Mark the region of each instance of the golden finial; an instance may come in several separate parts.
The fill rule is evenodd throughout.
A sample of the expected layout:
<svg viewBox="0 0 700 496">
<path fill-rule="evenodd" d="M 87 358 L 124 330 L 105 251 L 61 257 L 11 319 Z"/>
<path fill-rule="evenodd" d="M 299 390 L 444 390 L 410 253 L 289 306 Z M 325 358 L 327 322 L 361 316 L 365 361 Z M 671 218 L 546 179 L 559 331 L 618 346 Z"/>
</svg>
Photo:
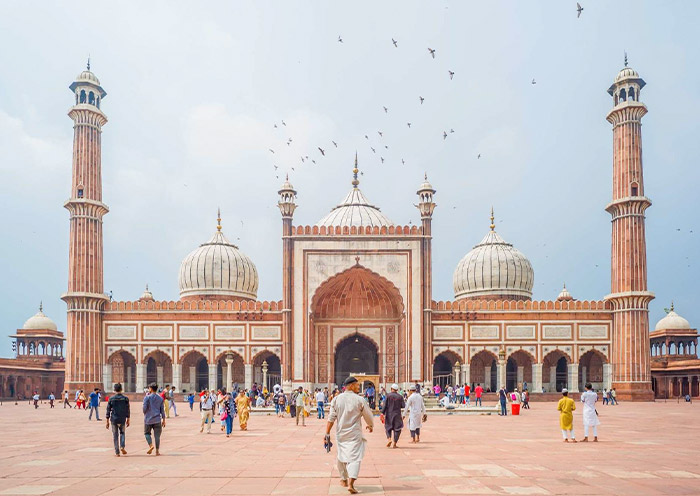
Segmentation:
<svg viewBox="0 0 700 496">
<path fill-rule="evenodd" d="M 358 174 L 359 171 L 358 166 L 358 157 L 357 152 L 356 150 L 355 159 L 353 173 L 353 179 L 352 184 L 355 189 L 359 185 Z"/>
<path fill-rule="evenodd" d="M 671 304 L 670 311 L 674 311 L 674 303 L 672 300 Z"/>
<path fill-rule="evenodd" d="M 43 312 L 43 301 L 40 301 L 39 310 L 39 312 Z"/>
<path fill-rule="evenodd" d="M 222 228 L 221 223 L 220 207 L 217 210 L 217 231 L 219 231 L 220 232 Z"/>
<path fill-rule="evenodd" d="M 492 205 L 491 210 L 491 214 L 490 218 L 491 222 L 490 227 L 491 231 L 494 231 L 495 229 L 494 218 L 495 220 L 494 214 L 494 210 Z"/>
</svg>

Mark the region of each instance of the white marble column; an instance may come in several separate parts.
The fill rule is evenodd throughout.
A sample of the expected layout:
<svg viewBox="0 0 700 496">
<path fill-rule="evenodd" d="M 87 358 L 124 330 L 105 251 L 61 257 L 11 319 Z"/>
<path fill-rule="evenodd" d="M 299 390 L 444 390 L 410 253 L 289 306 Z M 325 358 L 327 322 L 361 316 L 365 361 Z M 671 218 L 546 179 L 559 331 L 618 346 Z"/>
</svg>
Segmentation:
<svg viewBox="0 0 700 496">
<path fill-rule="evenodd" d="M 133 392 L 135 387 L 134 380 L 134 372 L 132 367 L 128 366 L 127 368 L 126 366 L 126 383 L 124 386 L 124 390 L 128 392 Z"/>
<path fill-rule="evenodd" d="M 211 389 L 215 389 L 215 391 L 218 387 L 217 382 L 217 368 L 216 364 L 212 364 L 208 365 L 208 381 L 209 385 L 208 388 Z"/>
<path fill-rule="evenodd" d="M 584 388 L 587 381 L 587 367 L 583 366 L 581 368 L 581 383 L 584 384 Z"/>
<path fill-rule="evenodd" d="M 499 383 L 499 384 L 496 385 L 496 388 L 505 387 L 506 385 L 506 364 L 505 360 L 499 360 L 498 364 L 497 365 L 498 369 L 498 373 L 497 375 Z"/>
<path fill-rule="evenodd" d="M 612 374 L 612 365 L 610 364 L 603 364 L 603 387 L 609 390 L 611 388 L 612 380 L 611 382 Z"/>
<path fill-rule="evenodd" d="M 568 365 L 568 385 L 567 389 L 571 392 L 579 392 L 578 375 L 579 377 L 578 370 L 578 364 L 574 363 Z"/>
<path fill-rule="evenodd" d="M 225 358 L 226 365 L 226 382 L 224 386 L 228 392 L 232 387 L 232 366 L 234 359 L 233 354 L 227 354 Z"/>
<path fill-rule="evenodd" d="M 172 364 L 172 386 L 176 389 L 177 393 L 182 391 L 182 368 L 181 364 Z"/>
<path fill-rule="evenodd" d="M 136 364 L 136 393 L 142 393 L 146 386 L 146 364 Z"/>
<path fill-rule="evenodd" d="M 550 373 L 550 378 L 549 385 L 547 389 L 548 392 L 556 392 L 556 365 L 552 365 L 549 369 Z"/>
<path fill-rule="evenodd" d="M 252 381 L 253 383 L 252 376 L 253 368 L 252 364 L 244 364 L 244 368 L 245 376 L 244 374 L 245 382 L 245 387 L 249 390 L 252 386 Z"/>
<path fill-rule="evenodd" d="M 156 381 L 160 390 L 162 388 L 164 387 L 164 367 L 162 366 L 158 366 L 156 367 L 157 371 L 157 377 Z"/>
<path fill-rule="evenodd" d="M 462 365 L 462 370 L 463 384 L 468 385 L 470 385 L 470 367 L 467 363 Z"/>
<path fill-rule="evenodd" d="M 522 389 L 522 385 L 524 381 L 524 366 L 518 366 L 517 368 L 516 381 L 516 386 Z"/>
<path fill-rule="evenodd" d="M 542 392 L 542 364 L 532 364 L 532 380 L 533 384 L 531 392 L 540 393 Z"/>
<path fill-rule="evenodd" d="M 190 366 L 189 369 L 189 391 L 194 392 L 196 391 L 197 387 L 196 371 L 196 367 L 194 366 Z"/>
<path fill-rule="evenodd" d="M 453 367 L 454 384 L 452 385 L 455 386 L 459 384 L 460 378 L 461 365 L 457 365 Z"/>
<path fill-rule="evenodd" d="M 103 364 L 103 391 L 109 395 L 113 390 L 112 377 L 112 365 L 108 364 Z"/>
<path fill-rule="evenodd" d="M 484 369 L 484 389 L 487 390 L 492 387 L 491 382 L 491 366 L 485 366 Z"/>
</svg>

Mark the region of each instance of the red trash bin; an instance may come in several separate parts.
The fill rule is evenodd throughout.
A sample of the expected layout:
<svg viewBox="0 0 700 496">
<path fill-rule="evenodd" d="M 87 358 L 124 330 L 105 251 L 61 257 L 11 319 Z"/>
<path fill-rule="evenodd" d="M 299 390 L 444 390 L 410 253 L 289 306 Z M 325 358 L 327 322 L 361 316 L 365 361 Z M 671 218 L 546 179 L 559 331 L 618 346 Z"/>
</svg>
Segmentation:
<svg viewBox="0 0 700 496">
<path fill-rule="evenodd" d="M 511 404 L 512 415 L 519 415 L 520 409 L 520 404 L 514 403 Z"/>
</svg>

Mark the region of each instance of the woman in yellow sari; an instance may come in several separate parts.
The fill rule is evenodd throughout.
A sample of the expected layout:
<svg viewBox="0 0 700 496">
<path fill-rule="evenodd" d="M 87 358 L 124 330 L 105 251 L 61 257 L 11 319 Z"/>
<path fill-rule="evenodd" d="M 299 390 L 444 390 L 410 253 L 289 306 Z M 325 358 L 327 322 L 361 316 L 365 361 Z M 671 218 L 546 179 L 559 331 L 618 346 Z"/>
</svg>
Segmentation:
<svg viewBox="0 0 700 496">
<path fill-rule="evenodd" d="M 570 442 L 567 438 L 567 432 L 569 435 L 572 442 L 576 443 L 576 441 L 573 426 L 573 411 L 575 411 L 576 407 L 574 400 L 568 397 L 568 391 L 565 387 L 562 391 L 563 397 L 559 400 L 557 409 L 560 413 L 560 425 L 564 442 Z"/>
<path fill-rule="evenodd" d="M 250 406 L 250 399 L 245 395 L 243 390 L 240 390 L 238 395 L 235 401 L 236 405 L 237 412 L 239 420 L 240 429 L 244 431 L 247 430 L 247 423 L 249 418 Z"/>
</svg>

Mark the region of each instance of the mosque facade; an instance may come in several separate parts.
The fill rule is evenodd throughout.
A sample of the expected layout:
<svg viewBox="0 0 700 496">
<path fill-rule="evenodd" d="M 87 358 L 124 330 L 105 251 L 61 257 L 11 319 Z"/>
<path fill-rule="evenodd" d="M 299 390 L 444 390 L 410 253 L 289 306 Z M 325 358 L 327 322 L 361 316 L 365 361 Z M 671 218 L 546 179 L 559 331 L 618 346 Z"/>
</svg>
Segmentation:
<svg viewBox="0 0 700 496">
<path fill-rule="evenodd" d="M 102 201 L 101 164 L 101 135 L 107 119 L 101 108 L 106 93 L 92 71 L 83 71 L 70 86 L 76 102 L 68 114 L 74 122 L 72 192 L 65 204 L 70 216 L 69 281 L 63 298 L 67 305 L 66 388 L 111 387 L 112 382 L 123 382 L 127 391 L 141 391 L 149 382 L 168 383 L 184 391 L 223 386 L 280 383 L 287 391 L 293 386 L 334 386 L 349 374 L 363 374 L 376 383 L 479 383 L 489 388 L 526 386 L 531 392 L 578 391 L 586 381 L 601 389 L 615 387 L 619 399 L 653 399 L 648 305 L 654 296 L 647 288 L 645 212 L 652 202 L 645 196 L 642 165 L 641 120 L 648 110 L 638 97 L 645 84 L 637 72 L 625 65 L 608 90 L 614 103 L 606 118 L 613 126 L 612 197 L 606 209 L 612 216 L 611 293 L 593 301 L 576 300 L 565 287 L 555 300 L 533 301 L 534 270 L 528 258 L 496 232 L 494 223 L 457 265 L 453 277 L 454 300 L 432 300 L 432 224 L 436 191 L 426 178 L 417 190 L 420 225 L 397 225 L 367 199 L 359 187 L 357 157 L 348 195 L 314 225 L 294 225 L 297 192 L 288 179 L 280 188 L 278 202 L 282 223 L 282 300 L 258 300 L 258 275 L 254 261 L 225 237 L 220 218 L 211 238 L 183 258 L 179 274 L 180 300 L 158 302 L 148 289 L 135 301 L 112 301 L 103 292 L 102 217 L 110 211 Z"/>
</svg>

